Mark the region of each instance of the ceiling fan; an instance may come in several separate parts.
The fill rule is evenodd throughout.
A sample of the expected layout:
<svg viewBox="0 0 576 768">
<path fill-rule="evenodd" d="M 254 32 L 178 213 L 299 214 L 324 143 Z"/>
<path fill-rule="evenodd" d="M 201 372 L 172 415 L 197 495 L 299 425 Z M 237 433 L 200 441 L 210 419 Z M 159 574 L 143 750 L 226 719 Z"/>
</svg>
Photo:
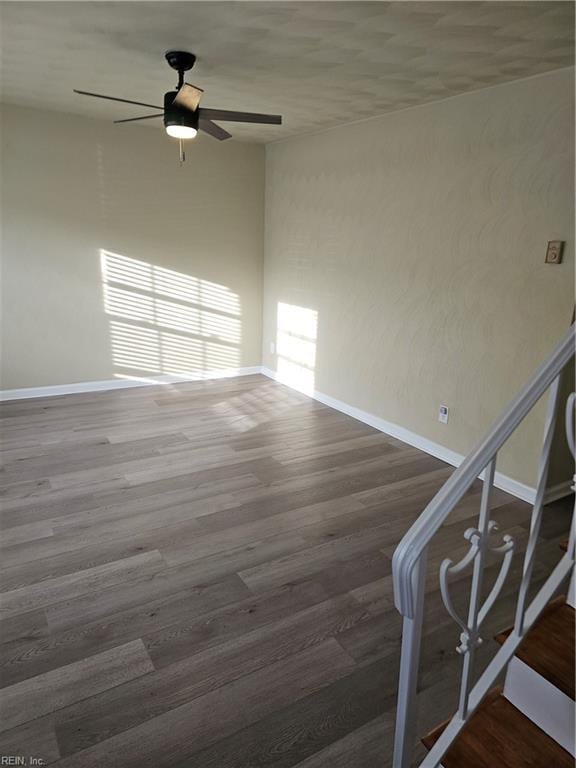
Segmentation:
<svg viewBox="0 0 576 768">
<path fill-rule="evenodd" d="M 279 115 L 264 114 L 204 108 L 199 106 L 203 93 L 203 89 L 184 82 L 184 73 L 192 68 L 196 60 L 196 56 L 190 52 L 180 51 L 170 51 L 165 54 L 168 65 L 178 72 L 178 82 L 175 90 L 164 93 L 164 107 L 75 89 L 75 93 L 88 96 L 142 106 L 161 111 L 144 116 L 115 120 L 114 123 L 126 123 L 163 117 L 166 134 L 180 140 L 180 160 L 184 160 L 183 140 L 195 138 L 199 129 L 219 140 L 231 139 L 231 134 L 212 120 L 280 125 L 283 118 Z"/>
</svg>

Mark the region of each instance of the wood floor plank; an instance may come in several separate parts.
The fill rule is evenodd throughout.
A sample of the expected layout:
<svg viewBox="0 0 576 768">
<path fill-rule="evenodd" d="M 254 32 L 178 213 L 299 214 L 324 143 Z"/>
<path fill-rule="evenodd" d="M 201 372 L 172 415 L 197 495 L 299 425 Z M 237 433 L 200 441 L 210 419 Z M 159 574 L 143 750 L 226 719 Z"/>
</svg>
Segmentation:
<svg viewBox="0 0 576 768">
<path fill-rule="evenodd" d="M 299 477 L 297 482 L 290 481 L 283 487 L 274 486 L 269 491 L 260 493 L 260 498 L 235 506 L 232 510 L 226 509 L 211 515 L 209 522 L 214 530 L 229 527 L 232 519 L 237 523 L 248 522 L 285 511 L 341 498 L 366 489 L 389 483 L 415 475 L 437 467 L 437 460 L 430 457 L 425 457 L 412 462 L 387 465 L 383 460 L 379 461 L 380 466 L 367 468 L 361 465 L 345 472 L 341 470 L 336 473 L 327 472 L 318 477 L 314 475 Z M 306 487 L 298 488 L 298 483 Z"/>
<path fill-rule="evenodd" d="M 164 479 L 188 472 L 192 469 L 199 471 L 204 467 L 211 467 L 225 455 L 233 462 L 235 456 L 233 450 L 225 446 L 220 446 L 210 449 L 193 447 L 188 440 L 185 445 L 180 446 L 178 453 L 173 453 L 168 463 L 162 454 L 119 462 L 109 465 L 73 471 L 65 471 L 48 476 L 53 489 L 61 489 L 86 486 L 95 481 L 113 480 L 119 477 L 126 478 L 131 485 L 142 481 L 146 482 L 152 479 Z"/>
<path fill-rule="evenodd" d="M 153 541 L 155 537 L 162 537 L 162 531 L 174 526 L 173 531 L 177 536 L 178 527 L 188 525 L 197 530 L 194 519 L 197 514 L 226 504 L 226 500 L 218 497 L 204 502 L 185 504 L 156 512 L 144 513 L 141 520 L 142 528 L 138 527 L 138 521 L 119 518 L 115 521 L 106 521 L 101 525 L 96 522 L 92 525 L 88 524 L 75 528 L 61 530 L 53 537 L 7 548 L 3 553 L 3 560 L 6 568 L 11 568 L 22 564 L 56 557 L 70 551 L 86 549 L 106 543 L 131 540 L 142 544 L 142 540 Z M 163 519 L 170 521 L 168 525 L 163 525 Z"/>
<path fill-rule="evenodd" d="M 178 509 L 185 505 L 198 510 L 197 516 L 209 514 L 212 508 L 210 502 L 219 497 L 228 499 L 234 493 L 262 485 L 255 473 L 256 469 L 264 460 L 258 460 L 238 464 L 228 471 L 224 468 L 203 472 L 186 474 L 187 480 L 183 488 L 179 489 L 175 483 L 152 481 L 141 486 L 124 489 L 118 494 L 116 503 L 105 503 L 98 497 L 91 509 L 81 510 L 50 518 L 50 522 L 58 532 L 85 526 L 92 526 L 149 513 L 157 513 L 163 510 Z M 134 520 L 133 525 L 139 529 L 139 520 Z"/>
<path fill-rule="evenodd" d="M 303 761 L 297 764 L 297 768 L 353 768 L 385 768 L 392 763 L 388 745 L 392 741 L 395 725 L 394 711 L 378 717 L 310 756 Z"/>
<path fill-rule="evenodd" d="M 169 565 L 177 565 L 188 564 L 191 581 L 212 580 L 264 563 L 287 554 L 306 548 L 309 544 L 297 529 L 293 531 L 284 532 L 261 539 L 253 539 L 248 543 L 233 547 L 224 551 L 218 551 L 211 555 L 199 557 L 197 550 L 192 560 L 188 548 L 182 545 L 182 537 L 175 545 L 172 539 L 161 545 L 162 554 Z"/>
<path fill-rule="evenodd" d="M 30 758 L 34 758 L 39 766 L 54 762 L 61 756 L 54 727 L 50 717 L 36 719 L 29 723 L 0 733 L 0 757 L 24 757 L 31 765 Z"/>
<path fill-rule="evenodd" d="M 45 476 L 58 475 L 64 470 L 66 474 L 83 470 L 92 470 L 98 467 L 112 466 L 133 458 L 140 459 L 157 456 L 161 449 L 168 446 L 192 447 L 189 439 L 181 433 L 176 432 L 158 437 L 139 439 L 129 442 L 112 444 L 105 437 L 83 445 L 82 450 L 78 451 L 77 447 L 65 445 L 50 451 L 44 450 L 41 455 L 28 458 L 17 458 L 11 461 L 4 459 L 5 478 L 34 477 L 40 474 Z"/>
<path fill-rule="evenodd" d="M 190 539 L 189 533 L 197 531 L 196 518 L 210 512 L 215 508 L 228 507 L 231 499 L 230 493 L 239 488 L 245 488 L 260 484 L 253 476 L 242 476 L 230 481 L 220 483 L 221 494 L 213 492 L 212 496 L 207 488 L 197 489 L 189 493 L 189 499 L 183 499 L 175 505 L 158 503 L 156 511 L 152 502 L 142 504 L 143 519 L 138 521 L 138 510 L 129 509 L 124 520 L 122 504 L 112 510 L 104 508 L 103 523 L 99 524 L 98 510 L 90 510 L 92 522 L 84 520 L 78 527 L 62 525 L 56 536 L 9 547 L 3 551 L 2 563 L 4 567 L 0 571 L 0 581 L 9 568 L 11 573 L 30 572 L 42 579 L 42 570 L 47 564 L 50 573 L 50 560 L 59 562 L 61 571 L 49 575 L 61 575 L 74 569 L 63 567 L 66 562 L 65 555 L 72 553 L 71 562 L 84 549 L 88 560 L 93 552 L 99 552 L 115 546 L 122 551 L 131 551 L 132 545 L 150 549 L 156 548 L 155 543 L 161 541 L 169 543 L 172 538 L 180 542 Z M 112 520 L 106 519 L 109 514 Z M 166 524 L 170 517 L 170 525 Z"/>
<path fill-rule="evenodd" d="M 277 586 L 315 574 L 341 561 L 371 551 L 388 537 L 388 533 L 383 526 L 361 530 L 344 537 L 331 539 L 321 544 L 254 567 L 239 572 L 240 576 L 250 589 L 255 592 L 267 590 L 273 586 Z"/>
<path fill-rule="evenodd" d="M 154 480 L 134 486 L 129 486 L 127 480 L 122 487 L 86 493 L 81 489 L 69 489 L 49 491 L 41 497 L 36 496 L 26 502 L 14 503 L 3 502 L 0 517 L 3 527 L 7 527 L 41 519 L 63 518 L 69 514 L 74 515 L 91 511 L 118 509 L 118 514 L 124 506 L 127 512 L 172 506 L 188 499 L 203 498 L 214 494 L 214 483 L 223 484 L 230 483 L 233 490 L 238 476 L 246 477 L 252 473 L 255 463 L 265 460 L 260 458 L 235 465 L 231 468 L 222 467 L 196 472 L 190 472 L 165 480 Z"/>
<path fill-rule="evenodd" d="M 47 490 L 51 490 L 51 486 L 48 479 L 42 477 L 39 479 L 19 481 L 11 483 L 3 482 L 0 491 L 0 498 L 4 504 L 8 503 L 13 500 L 28 499 L 36 500 L 44 494 Z"/>
<path fill-rule="evenodd" d="M 120 686 L 57 713 L 55 720 L 62 755 L 72 754 L 218 688 L 244 676 L 346 631 L 366 618 L 366 612 L 345 595 L 316 604 L 284 618 L 188 656 L 153 673 Z"/>
<path fill-rule="evenodd" d="M 225 619 L 217 620 L 221 616 L 235 615 L 255 621 L 260 614 L 253 616 L 249 612 L 251 604 L 238 599 L 246 596 L 247 590 L 236 577 L 223 579 L 212 584 L 201 585 L 173 594 L 169 591 L 156 599 L 141 603 L 114 614 L 107 615 L 89 623 L 81 613 L 74 617 L 72 627 L 59 631 L 54 630 L 46 637 L 9 643 L 0 646 L 0 680 L 3 685 L 9 685 L 52 670 L 128 641 L 147 635 L 157 636 L 157 643 L 162 649 L 159 655 L 174 653 L 176 646 L 184 656 L 193 651 L 191 639 L 214 638 L 226 623 Z M 326 598 L 326 594 L 319 586 L 309 585 L 296 592 L 292 589 L 294 605 L 300 598 L 306 605 Z M 283 605 L 280 599 L 277 611 Z"/>
<path fill-rule="evenodd" d="M 100 542 L 95 542 L 90 546 L 77 549 L 68 549 L 61 553 L 36 559 L 25 559 L 19 563 L 13 564 L 0 570 L 0 591 L 5 592 L 27 586 L 35 585 L 44 581 L 70 575 L 80 574 L 84 571 L 145 552 L 156 550 L 159 537 L 155 536 L 155 541 L 144 542 L 141 537 L 135 536 L 130 538 Z"/>
<path fill-rule="evenodd" d="M 323 443 L 319 445 L 313 442 L 309 441 L 302 443 L 295 447 L 284 447 L 279 450 L 277 447 L 273 449 L 273 455 L 276 456 L 280 455 L 283 463 L 289 462 L 293 460 L 302 460 L 313 456 L 313 458 L 327 456 L 337 453 L 347 452 L 353 449 L 379 445 L 392 445 L 398 448 L 405 448 L 405 446 L 392 438 L 385 436 L 378 432 L 373 432 L 357 437 L 348 438 L 340 441 L 332 441 L 329 443 Z"/>
<path fill-rule="evenodd" d="M 177 564 L 197 559 L 201 556 L 207 556 L 278 534 L 284 531 L 299 531 L 303 537 L 311 526 L 317 526 L 326 522 L 337 530 L 338 526 L 337 520 L 343 517 L 347 520 L 355 511 L 359 514 L 366 511 L 360 503 L 346 497 L 344 498 L 298 508 L 238 525 L 234 525 L 234 507 L 230 511 L 231 526 L 227 528 L 212 530 L 213 524 L 208 518 L 212 515 L 206 515 L 196 521 L 197 533 L 194 544 L 180 542 L 165 549 L 168 562 Z"/>
<path fill-rule="evenodd" d="M 150 576 L 138 579 L 128 583 L 112 586 L 101 590 L 96 594 L 85 595 L 46 607 L 46 614 L 51 631 L 59 631 L 76 626 L 89 623 L 131 609 L 140 604 L 147 604 L 156 599 L 167 597 L 173 598 L 180 593 L 185 593 L 188 601 L 197 606 L 211 602 L 213 591 L 223 595 L 223 599 L 230 603 L 250 594 L 244 583 L 236 576 L 230 576 L 215 585 L 191 584 L 186 566 L 163 570 Z"/>
<path fill-rule="evenodd" d="M 112 585 L 125 583 L 157 572 L 166 567 L 159 550 L 153 550 L 71 574 L 57 577 L 13 590 L 0 593 L 0 617 L 4 618 L 75 598 L 93 592 L 98 592 Z"/>
<path fill-rule="evenodd" d="M 367 460 L 380 459 L 387 454 L 402 450 L 390 445 L 381 443 L 318 456 L 299 457 L 280 461 L 283 468 L 283 477 L 297 477 L 303 474 L 311 474 L 339 468 L 339 467 L 365 463 Z"/>
<path fill-rule="evenodd" d="M 291 705 L 277 712 L 272 712 L 257 722 L 219 741 L 195 755 L 194 765 L 203 768 L 252 768 L 256 766 L 266 766 L 272 768 L 290 768 L 385 713 L 390 712 L 395 703 L 395 686 L 396 670 L 393 664 L 374 663 L 360 669 Z M 384 743 L 385 753 L 382 757 L 384 762 L 390 749 L 390 740 L 386 739 Z M 183 761 L 170 768 L 183 768 L 191 763 Z"/>
<path fill-rule="evenodd" d="M 182 617 L 179 621 L 142 635 L 149 653 L 157 668 L 171 664 L 191 654 L 216 645 L 223 641 L 246 633 L 300 610 L 321 603 L 330 596 L 322 585 L 314 581 L 306 581 L 295 585 L 286 585 L 256 596 L 252 595 L 240 601 L 227 605 L 199 618 L 192 614 Z"/>
<path fill-rule="evenodd" d="M 374 616 L 384 613 L 394 608 L 394 602 L 392 574 L 365 583 L 352 589 L 350 593 L 358 603 L 364 606 L 369 613 Z"/>
<path fill-rule="evenodd" d="M 204 747 L 256 721 L 265 714 L 295 703 L 308 694 L 324 687 L 346 675 L 355 665 L 333 638 L 320 644 L 241 678 L 233 683 L 173 709 L 168 712 L 85 750 L 55 763 L 58 768 L 94 768 L 102 766 L 104 761 L 108 768 L 141 768 L 171 766 L 176 762 L 190 757 Z"/>
<path fill-rule="evenodd" d="M 1 530 L 0 533 L 0 548 L 8 547 L 13 545 L 50 537 L 54 535 L 54 531 L 51 525 L 43 521 L 39 521 Z"/>
<path fill-rule="evenodd" d="M 275 768 L 320 768 L 391 768 L 395 715 L 395 698 L 387 695 L 393 687 L 392 676 L 396 671 L 392 662 L 393 656 L 387 656 L 387 663 L 377 662 L 363 667 L 346 678 L 308 697 L 295 706 L 272 714 L 254 726 L 242 730 L 195 755 L 194 765 L 203 768 L 252 768 L 257 765 Z M 428 688 L 417 695 L 420 726 L 425 730 L 430 719 L 440 717 L 452 706 L 446 694 L 455 692 L 454 683 L 450 680 L 450 686 Z M 173 768 L 189 768 L 190 762 L 183 761 Z"/>
<path fill-rule="evenodd" d="M 17 640 L 21 642 L 33 641 L 48 635 L 49 631 L 45 611 L 41 609 L 37 609 L 0 621 L 0 645 Z"/>
<path fill-rule="evenodd" d="M 0 724 L 0 731 L 7 730 L 68 705 L 73 702 L 90 697 L 133 678 L 153 671 L 153 665 L 141 640 L 136 640 L 80 661 L 2 689 L 2 720 Z"/>
</svg>

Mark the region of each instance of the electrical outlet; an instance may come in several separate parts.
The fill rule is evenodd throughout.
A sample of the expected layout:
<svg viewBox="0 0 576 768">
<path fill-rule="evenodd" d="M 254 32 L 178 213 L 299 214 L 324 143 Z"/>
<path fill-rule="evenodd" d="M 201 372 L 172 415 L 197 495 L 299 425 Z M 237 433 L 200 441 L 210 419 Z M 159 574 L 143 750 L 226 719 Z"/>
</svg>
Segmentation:
<svg viewBox="0 0 576 768">
<path fill-rule="evenodd" d="M 438 421 L 443 424 L 447 424 L 449 419 L 449 410 L 447 406 L 441 405 L 438 412 Z"/>
<path fill-rule="evenodd" d="M 274 342 L 270 342 L 270 354 L 275 354 L 275 344 Z"/>
</svg>

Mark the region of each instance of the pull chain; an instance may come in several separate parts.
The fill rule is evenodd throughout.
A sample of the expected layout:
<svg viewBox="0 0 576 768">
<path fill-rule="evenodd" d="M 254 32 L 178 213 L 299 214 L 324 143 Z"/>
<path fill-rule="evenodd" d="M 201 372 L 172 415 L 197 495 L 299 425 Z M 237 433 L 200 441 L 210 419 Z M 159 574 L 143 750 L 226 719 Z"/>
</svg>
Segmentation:
<svg viewBox="0 0 576 768">
<path fill-rule="evenodd" d="M 185 154 L 183 140 L 179 138 L 179 148 L 180 164 L 182 165 L 185 161 Z"/>
</svg>

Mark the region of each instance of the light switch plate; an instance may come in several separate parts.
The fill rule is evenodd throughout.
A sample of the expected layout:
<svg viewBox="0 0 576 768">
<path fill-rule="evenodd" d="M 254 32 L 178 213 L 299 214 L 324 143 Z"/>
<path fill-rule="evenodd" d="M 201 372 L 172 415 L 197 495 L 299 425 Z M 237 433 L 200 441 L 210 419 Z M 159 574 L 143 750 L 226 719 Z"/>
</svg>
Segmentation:
<svg viewBox="0 0 576 768">
<path fill-rule="evenodd" d="M 556 240 L 552 241 L 548 241 L 546 253 L 545 263 L 558 264 L 562 263 L 563 250 L 565 241 Z"/>
</svg>

